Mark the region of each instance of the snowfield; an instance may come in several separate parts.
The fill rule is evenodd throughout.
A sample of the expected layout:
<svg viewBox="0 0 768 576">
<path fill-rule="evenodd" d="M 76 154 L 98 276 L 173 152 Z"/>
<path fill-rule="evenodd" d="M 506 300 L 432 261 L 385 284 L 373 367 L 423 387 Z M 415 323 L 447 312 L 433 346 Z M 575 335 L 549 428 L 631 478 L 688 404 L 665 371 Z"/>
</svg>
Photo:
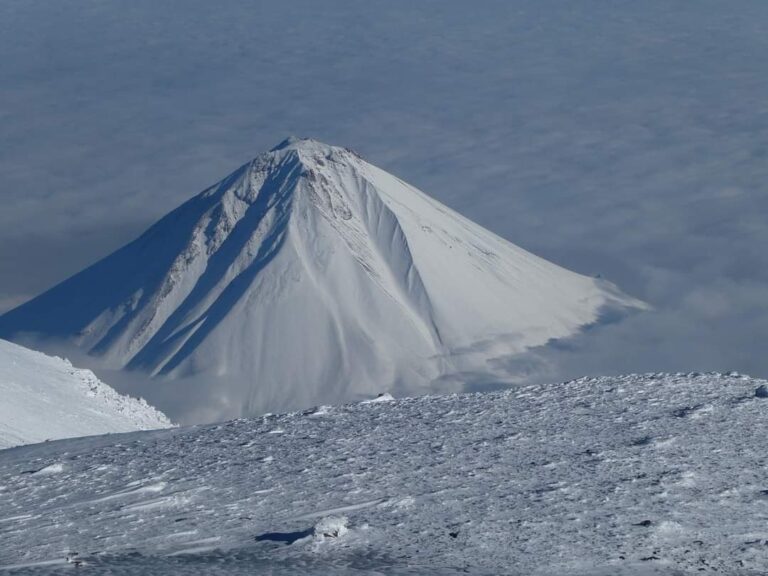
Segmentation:
<svg viewBox="0 0 768 576">
<path fill-rule="evenodd" d="M 316 404 L 348 402 L 388 391 L 397 395 L 461 391 L 471 377 L 503 383 L 509 375 L 494 368 L 493 359 L 569 336 L 619 310 L 645 307 L 606 281 L 579 275 L 532 255 L 475 224 L 406 183 L 368 163 L 349 150 L 306 139 L 290 139 L 248 163 L 163 218 L 137 240 L 38 297 L 0 317 L 0 335 L 10 338 L 30 333 L 63 339 L 99 357 L 108 369 L 137 369 L 155 376 L 155 384 L 140 392 L 175 419 L 193 423 L 297 409 Z"/>
<path fill-rule="evenodd" d="M 768 453 L 764 444 L 768 417 L 767 382 L 735 374 L 654 374 L 638 376 L 588 378 L 557 385 L 528 386 L 497 393 L 424 397 L 330 407 L 197 427 L 60 441 L 0 451 L 0 567 L 22 573 L 67 573 L 80 562 L 84 573 L 137 574 L 433 574 L 599 575 L 634 574 L 760 574 L 768 564 Z"/>
<path fill-rule="evenodd" d="M 91 371 L 74 368 L 69 361 L 53 357 L 0 340 L 0 449 L 18 445 L 71 437 L 172 427 L 166 416 L 143 401 L 121 395 L 95 377 Z"/>
</svg>

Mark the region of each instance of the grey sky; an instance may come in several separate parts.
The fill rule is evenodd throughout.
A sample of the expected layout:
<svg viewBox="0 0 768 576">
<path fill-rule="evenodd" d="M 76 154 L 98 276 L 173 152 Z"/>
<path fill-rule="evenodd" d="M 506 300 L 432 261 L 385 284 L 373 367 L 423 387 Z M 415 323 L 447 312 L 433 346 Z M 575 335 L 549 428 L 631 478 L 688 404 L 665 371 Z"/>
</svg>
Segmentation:
<svg viewBox="0 0 768 576">
<path fill-rule="evenodd" d="M 5 0 L 0 11 L 0 311 L 35 294 L 119 246 L 164 213 L 291 133 L 347 146 L 517 244 L 576 271 L 601 274 L 654 306 L 656 311 L 601 328 L 532 358 L 500 360 L 512 369 L 550 378 L 629 371 L 736 369 L 768 376 L 768 361 L 761 338 L 768 330 L 768 75 L 768 3 L 762 1 L 605 1 L 489 0 L 477 2 L 433 0 L 248 2 Z"/>
</svg>

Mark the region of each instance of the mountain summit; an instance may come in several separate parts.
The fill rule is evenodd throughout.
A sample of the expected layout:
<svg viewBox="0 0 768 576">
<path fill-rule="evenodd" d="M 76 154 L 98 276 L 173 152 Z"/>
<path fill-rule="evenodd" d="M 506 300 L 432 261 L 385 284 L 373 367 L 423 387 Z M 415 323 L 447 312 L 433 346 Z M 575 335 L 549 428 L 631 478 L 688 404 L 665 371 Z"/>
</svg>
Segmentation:
<svg viewBox="0 0 768 576">
<path fill-rule="evenodd" d="M 173 416 L 181 416 L 175 402 L 188 394 L 207 406 L 206 420 L 348 400 L 387 390 L 427 391 L 467 373 L 487 370 L 487 360 L 565 337 L 594 322 L 606 307 L 640 306 L 606 282 L 575 274 L 530 254 L 473 223 L 404 182 L 362 160 L 355 152 L 305 139 L 289 139 L 245 165 L 165 216 L 136 240 L 40 296 L 0 317 L 0 336 L 11 338 L 30 333 L 73 343 L 115 368 L 137 369 L 154 375 L 158 394 L 154 401 Z"/>
</svg>

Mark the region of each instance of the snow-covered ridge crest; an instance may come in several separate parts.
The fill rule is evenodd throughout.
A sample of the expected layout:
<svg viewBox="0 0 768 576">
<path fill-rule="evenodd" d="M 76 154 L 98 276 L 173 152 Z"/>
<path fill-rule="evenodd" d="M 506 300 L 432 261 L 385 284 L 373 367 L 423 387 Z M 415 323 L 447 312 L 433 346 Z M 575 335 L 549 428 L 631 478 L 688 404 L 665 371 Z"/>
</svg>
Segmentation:
<svg viewBox="0 0 768 576">
<path fill-rule="evenodd" d="M 604 281 L 575 274 L 539 258 L 490 233 L 411 186 L 368 163 L 352 151 L 307 139 L 289 139 L 243 166 L 161 219 L 137 240 L 28 303 L 0 317 L 0 336 L 33 333 L 61 338 L 99 356 L 112 367 L 145 370 L 185 395 L 184 379 L 195 375 L 207 382 L 197 404 L 217 407 L 222 418 L 349 400 L 389 390 L 399 394 L 461 388 L 461 374 L 490 371 L 489 360 L 574 334 L 584 326 L 596 322 L 605 310 L 644 306 Z M 159 404 L 174 415 L 174 405 Z"/>
<path fill-rule="evenodd" d="M 0 340 L 0 444 L 0 448 L 69 437 L 172 427 L 172 423 L 166 416 L 142 400 L 122 395 L 101 381 L 90 370 L 74 368 L 68 360 L 49 356 Z"/>
</svg>

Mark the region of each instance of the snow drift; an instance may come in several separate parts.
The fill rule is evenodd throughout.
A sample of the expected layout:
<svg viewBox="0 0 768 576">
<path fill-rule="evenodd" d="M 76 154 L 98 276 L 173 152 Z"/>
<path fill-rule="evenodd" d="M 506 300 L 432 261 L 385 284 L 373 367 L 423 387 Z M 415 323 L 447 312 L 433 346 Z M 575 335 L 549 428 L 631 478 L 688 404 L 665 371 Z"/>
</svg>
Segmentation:
<svg viewBox="0 0 768 576">
<path fill-rule="evenodd" d="M 65 438 L 171 427 L 171 423 L 165 416 L 144 401 L 121 395 L 97 379 L 91 371 L 74 368 L 67 360 L 49 356 L 0 340 L 0 449 L 19 445 Z"/>
<path fill-rule="evenodd" d="M 387 390 L 415 392 L 449 388 L 450 375 L 489 370 L 487 359 L 524 350 L 571 334 L 596 321 L 608 307 L 642 306 L 604 281 L 575 274 L 532 255 L 476 225 L 397 178 L 363 161 L 352 151 L 309 140 L 290 139 L 240 168 L 163 218 L 137 240 L 42 295 L 0 317 L 0 335 L 11 338 L 27 333 L 66 340 L 103 359 L 110 368 L 142 369 L 159 378 L 168 399 L 158 404 L 170 412 L 185 393 L 185 379 L 197 375 L 204 392 L 193 401 L 211 407 L 218 417 L 230 417 L 358 398 Z"/>
</svg>

